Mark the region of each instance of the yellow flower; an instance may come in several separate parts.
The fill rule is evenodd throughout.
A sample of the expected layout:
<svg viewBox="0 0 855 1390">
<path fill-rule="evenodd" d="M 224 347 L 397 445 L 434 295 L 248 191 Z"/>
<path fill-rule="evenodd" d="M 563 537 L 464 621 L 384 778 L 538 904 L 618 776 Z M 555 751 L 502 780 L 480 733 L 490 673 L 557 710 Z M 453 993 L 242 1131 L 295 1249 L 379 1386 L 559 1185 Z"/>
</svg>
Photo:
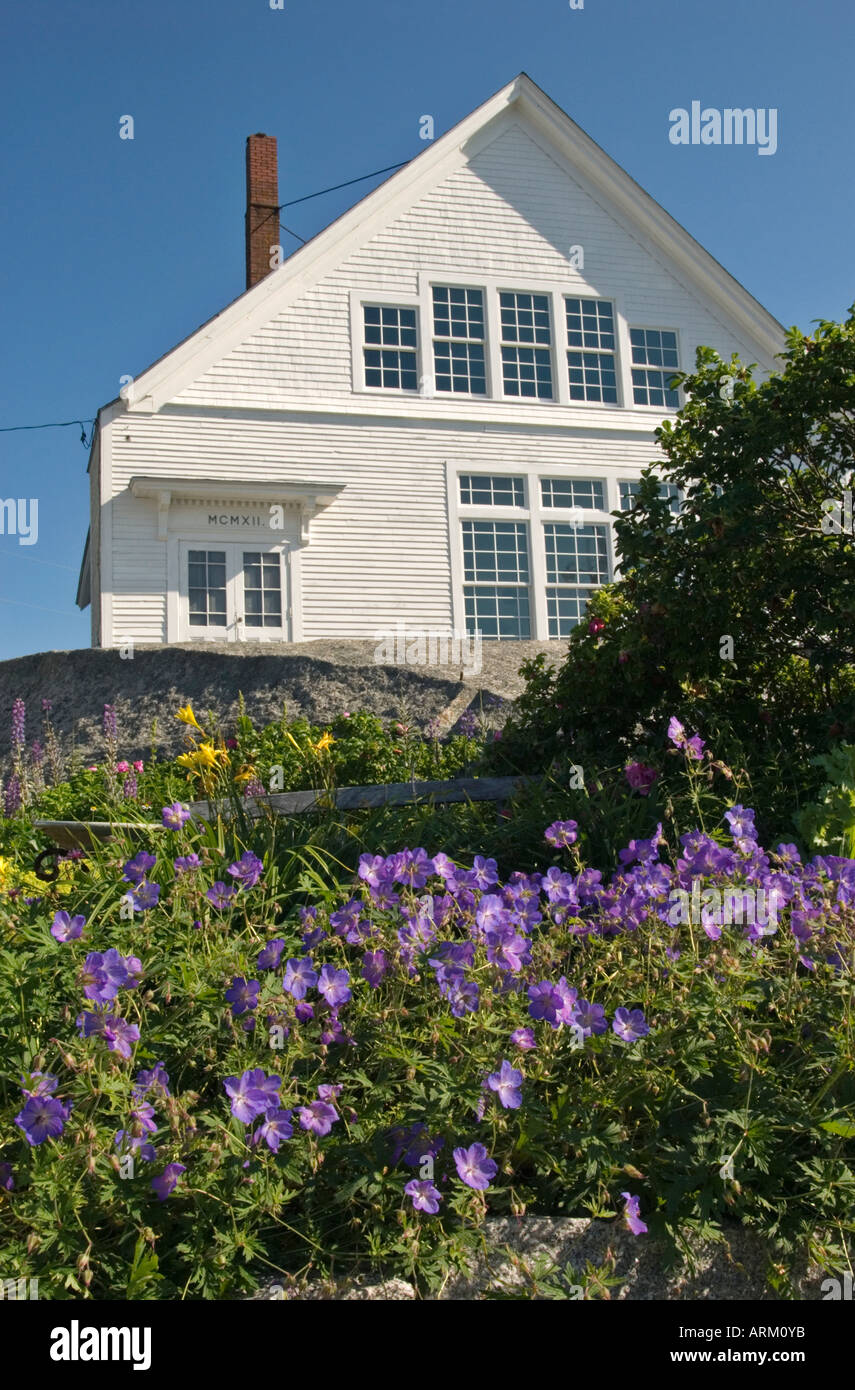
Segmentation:
<svg viewBox="0 0 855 1390">
<path fill-rule="evenodd" d="M 332 746 L 335 741 L 330 732 L 326 731 L 318 742 L 313 745 L 314 751 L 318 753 L 324 752 Z"/>
<path fill-rule="evenodd" d="M 198 722 L 189 702 L 186 706 L 179 708 L 176 717 L 186 724 L 191 725 L 201 730 L 201 727 Z"/>
<path fill-rule="evenodd" d="M 238 783 L 245 783 L 253 780 L 256 776 L 256 769 L 250 765 L 247 765 L 234 774 L 234 780 Z"/>
</svg>

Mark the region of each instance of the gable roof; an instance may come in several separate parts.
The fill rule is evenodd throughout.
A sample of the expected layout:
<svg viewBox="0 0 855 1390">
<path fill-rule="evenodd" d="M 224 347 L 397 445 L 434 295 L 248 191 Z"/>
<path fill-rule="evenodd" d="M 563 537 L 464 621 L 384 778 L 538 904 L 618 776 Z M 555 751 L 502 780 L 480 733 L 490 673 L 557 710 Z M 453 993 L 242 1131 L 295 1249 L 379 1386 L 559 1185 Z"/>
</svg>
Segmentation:
<svg viewBox="0 0 855 1390">
<path fill-rule="evenodd" d="M 581 175 L 625 222 L 633 226 L 717 305 L 771 360 L 782 350 L 785 331 L 782 325 L 526 74 L 522 73 L 292 254 L 282 265 L 240 296 L 138 376 L 132 386 L 132 400 L 110 402 L 136 412 L 153 413 L 276 314 L 418 198 L 429 187 L 468 162 L 489 126 L 505 112 L 513 111 L 536 128 L 568 167 L 568 172 Z"/>
</svg>

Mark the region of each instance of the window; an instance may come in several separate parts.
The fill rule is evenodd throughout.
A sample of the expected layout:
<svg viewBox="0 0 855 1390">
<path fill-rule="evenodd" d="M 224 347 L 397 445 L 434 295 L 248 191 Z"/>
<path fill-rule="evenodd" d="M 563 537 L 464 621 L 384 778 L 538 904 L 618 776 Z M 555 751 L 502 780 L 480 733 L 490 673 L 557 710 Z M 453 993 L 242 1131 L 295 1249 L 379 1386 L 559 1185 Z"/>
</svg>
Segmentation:
<svg viewBox="0 0 855 1390">
<path fill-rule="evenodd" d="M 624 480 L 619 480 L 620 507 L 622 511 L 632 510 L 635 504 L 635 500 L 639 493 L 641 484 L 639 480 Z M 660 495 L 669 501 L 670 509 L 673 514 L 678 514 L 682 503 L 682 496 L 679 488 L 674 484 L 661 483 L 659 487 Z"/>
<path fill-rule="evenodd" d="M 679 391 L 669 389 L 670 378 L 678 369 L 677 338 L 675 332 L 669 331 L 631 328 L 630 333 L 632 360 L 632 377 L 634 404 L 679 409 Z"/>
<path fill-rule="evenodd" d="M 500 296 L 501 338 L 501 351 L 504 394 L 508 396 L 553 399 L 550 313 L 548 295 L 502 292 Z"/>
<path fill-rule="evenodd" d="M 460 475 L 460 504 L 486 506 L 505 506 L 524 507 L 525 503 L 524 481 L 522 477 L 513 477 L 478 475 Z"/>
<path fill-rule="evenodd" d="M 471 394 L 486 395 L 485 336 L 483 291 L 479 289 L 444 287 L 433 287 L 433 296 L 435 386 L 437 391 Z"/>
<path fill-rule="evenodd" d="M 227 626 L 226 590 L 226 554 L 224 550 L 193 550 L 188 552 L 188 577 L 189 623 L 191 627 Z"/>
<path fill-rule="evenodd" d="M 417 352 L 416 308 L 363 305 L 365 342 L 364 351 L 365 383 L 367 387 L 416 391 L 418 387 L 417 372 Z"/>
<path fill-rule="evenodd" d="M 243 552 L 244 623 L 248 627 L 282 628 L 282 594 L 280 558 L 278 553 L 262 552 Z"/>
<path fill-rule="evenodd" d="M 467 631 L 473 633 L 479 630 L 486 639 L 521 639 L 530 637 L 529 569 L 527 528 L 526 523 L 481 521 L 462 521 L 464 574 L 464 595 Z"/>
<path fill-rule="evenodd" d="M 565 298 L 568 348 L 567 357 L 571 401 L 591 401 L 616 405 L 618 399 L 615 351 L 615 335 L 613 305 L 610 301 L 597 299 Z"/>
<path fill-rule="evenodd" d="M 588 599 L 593 588 L 608 582 L 608 525 L 592 524 L 581 526 L 547 522 L 544 527 L 547 584 L 546 595 L 550 639 L 567 637 L 583 616 Z"/>
<path fill-rule="evenodd" d="M 541 483 L 542 504 L 544 508 L 564 507 L 569 508 L 582 508 L 602 511 L 606 511 L 605 490 L 604 483 L 599 480 L 587 480 L 542 478 Z"/>
</svg>

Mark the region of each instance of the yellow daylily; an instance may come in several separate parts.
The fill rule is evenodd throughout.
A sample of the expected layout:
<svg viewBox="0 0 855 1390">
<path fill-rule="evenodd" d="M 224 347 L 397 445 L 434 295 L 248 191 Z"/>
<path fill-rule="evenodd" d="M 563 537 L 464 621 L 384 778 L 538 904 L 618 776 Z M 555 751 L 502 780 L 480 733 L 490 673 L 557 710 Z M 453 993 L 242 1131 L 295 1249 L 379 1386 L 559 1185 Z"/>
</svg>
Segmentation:
<svg viewBox="0 0 855 1390">
<path fill-rule="evenodd" d="M 257 776 L 256 769 L 250 765 L 246 765 L 234 774 L 234 780 L 238 783 L 245 783 L 251 781 Z"/>
<path fill-rule="evenodd" d="M 185 706 L 178 709 L 176 716 L 178 719 L 185 723 L 201 730 L 201 727 L 198 722 L 190 704 L 189 703 Z"/>
<path fill-rule="evenodd" d="M 326 751 L 334 744 L 335 740 L 329 731 L 326 731 L 317 743 L 312 746 L 316 753 L 320 753 Z"/>
</svg>

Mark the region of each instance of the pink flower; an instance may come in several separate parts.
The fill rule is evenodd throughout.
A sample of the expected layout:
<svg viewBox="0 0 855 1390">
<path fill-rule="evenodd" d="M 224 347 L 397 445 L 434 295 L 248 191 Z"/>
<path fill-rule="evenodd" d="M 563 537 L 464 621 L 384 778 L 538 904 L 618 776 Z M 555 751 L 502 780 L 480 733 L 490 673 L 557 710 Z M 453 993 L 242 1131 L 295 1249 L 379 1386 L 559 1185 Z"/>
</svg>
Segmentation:
<svg viewBox="0 0 855 1390">
<path fill-rule="evenodd" d="M 626 767 L 625 772 L 628 783 L 633 790 L 637 790 L 643 795 L 648 795 L 653 784 L 658 778 L 658 771 L 639 762 L 634 762 Z"/>
<path fill-rule="evenodd" d="M 124 774 L 130 772 L 130 764 L 125 760 L 117 762 L 116 767 L 116 772 Z"/>
<path fill-rule="evenodd" d="M 133 768 L 135 772 L 140 773 L 143 771 L 144 764 L 142 760 L 138 760 L 133 762 Z"/>
<path fill-rule="evenodd" d="M 97 772 L 98 770 L 97 765 L 91 765 L 86 768 L 87 771 L 92 772 Z"/>
<path fill-rule="evenodd" d="M 589 634 L 596 635 L 604 629 L 605 624 L 601 619 L 594 618 L 589 621 Z"/>
</svg>

